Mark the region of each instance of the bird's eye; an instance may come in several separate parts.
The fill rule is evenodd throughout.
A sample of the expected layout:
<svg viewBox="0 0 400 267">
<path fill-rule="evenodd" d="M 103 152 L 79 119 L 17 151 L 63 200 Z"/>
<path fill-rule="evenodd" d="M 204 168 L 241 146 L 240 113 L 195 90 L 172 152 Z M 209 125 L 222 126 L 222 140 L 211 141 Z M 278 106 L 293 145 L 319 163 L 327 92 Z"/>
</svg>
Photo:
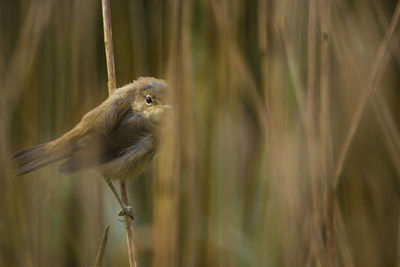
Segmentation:
<svg viewBox="0 0 400 267">
<path fill-rule="evenodd" d="M 148 95 L 149 96 L 146 96 L 145 100 L 147 104 L 151 104 L 153 101 L 152 97 Z"/>
</svg>

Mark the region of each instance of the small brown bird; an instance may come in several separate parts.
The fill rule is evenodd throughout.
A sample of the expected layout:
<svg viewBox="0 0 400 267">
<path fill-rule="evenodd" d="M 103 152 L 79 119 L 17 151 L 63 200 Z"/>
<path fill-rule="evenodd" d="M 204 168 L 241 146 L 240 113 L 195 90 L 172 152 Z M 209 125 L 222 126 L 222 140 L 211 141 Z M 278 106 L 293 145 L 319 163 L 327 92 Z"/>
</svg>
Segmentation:
<svg viewBox="0 0 400 267">
<path fill-rule="evenodd" d="M 133 212 L 131 208 L 124 205 L 113 185 L 111 180 L 121 180 L 134 177 L 142 173 L 152 160 L 159 144 L 160 133 L 159 129 L 170 106 L 165 103 L 167 84 L 162 80 L 149 77 L 143 77 L 133 82 L 115 90 L 104 102 L 86 114 L 76 126 L 58 139 L 26 149 L 20 151 L 14 154 L 13 158 L 16 168 L 16 175 L 21 175 L 55 162 L 63 161 L 59 169 L 61 173 L 71 174 L 86 169 L 96 169 L 102 174 L 121 206 L 122 210 L 119 215 L 127 214 L 133 218 Z"/>
</svg>

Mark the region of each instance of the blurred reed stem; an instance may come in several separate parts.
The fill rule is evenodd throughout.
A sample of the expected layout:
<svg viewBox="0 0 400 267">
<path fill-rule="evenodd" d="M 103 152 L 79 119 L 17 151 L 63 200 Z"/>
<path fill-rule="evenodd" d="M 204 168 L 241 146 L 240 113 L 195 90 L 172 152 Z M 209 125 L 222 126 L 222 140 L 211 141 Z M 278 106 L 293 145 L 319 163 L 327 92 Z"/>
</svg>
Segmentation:
<svg viewBox="0 0 400 267">
<path fill-rule="evenodd" d="M 318 121 L 315 117 L 315 97 L 317 73 L 317 49 L 318 45 L 317 41 L 317 25 L 318 21 L 317 10 L 317 0 L 308 0 L 308 28 L 307 51 L 307 79 L 306 102 L 306 111 L 307 115 L 305 133 L 306 133 L 308 158 L 307 158 L 309 178 L 311 183 L 312 213 L 311 231 L 312 235 L 311 241 L 310 261 L 313 261 L 318 266 L 322 265 L 321 258 L 322 260 L 321 254 L 324 252 L 322 243 L 321 210 L 322 195 L 321 192 L 321 182 L 319 168 L 318 144 L 319 138 L 315 130 L 318 129 Z"/>
<path fill-rule="evenodd" d="M 332 185 L 331 174 L 333 170 L 332 132 L 331 131 L 331 117 L 330 110 L 331 106 L 330 89 L 330 46 L 329 39 L 330 35 L 329 31 L 330 25 L 330 11 L 331 0 L 323 0 L 320 4 L 320 43 L 321 41 L 320 50 L 320 114 L 319 118 L 320 126 L 320 152 L 321 174 L 322 180 L 325 184 L 324 189 L 324 211 L 325 233 L 326 239 L 325 244 L 327 255 L 327 266 L 336 266 L 335 238 L 334 219 L 334 193 Z"/>
<path fill-rule="evenodd" d="M 389 60 L 393 53 L 391 47 L 392 41 L 397 39 L 393 38 L 398 27 L 400 18 L 400 1 L 398 1 L 395 8 L 389 28 L 386 31 L 384 37 L 379 46 L 371 65 L 371 69 L 368 75 L 367 89 L 362 93 L 360 101 L 357 107 L 351 123 L 349 131 L 346 137 L 339 156 L 334 173 L 333 182 L 334 189 L 336 190 L 343 168 L 344 163 L 350 146 L 360 123 L 364 111 L 369 99 L 375 92 L 381 77 Z"/>
</svg>

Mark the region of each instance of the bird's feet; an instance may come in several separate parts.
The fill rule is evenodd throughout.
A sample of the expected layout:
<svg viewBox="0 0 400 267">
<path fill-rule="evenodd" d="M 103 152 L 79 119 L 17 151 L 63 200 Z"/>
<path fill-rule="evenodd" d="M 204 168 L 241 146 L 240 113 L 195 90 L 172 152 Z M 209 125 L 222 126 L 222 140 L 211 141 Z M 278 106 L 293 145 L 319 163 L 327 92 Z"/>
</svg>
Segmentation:
<svg viewBox="0 0 400 267">
<path fill-rule="evenodd" d="M 134 215 L 135 215 L 133 211 L 132 207 L 128 206 L 122 206 L 122 209 L 119 211 L 118 216 L 123 216 L 127 215 L 128 216 L 133 220 L 134 220 Z"/>
</svg>

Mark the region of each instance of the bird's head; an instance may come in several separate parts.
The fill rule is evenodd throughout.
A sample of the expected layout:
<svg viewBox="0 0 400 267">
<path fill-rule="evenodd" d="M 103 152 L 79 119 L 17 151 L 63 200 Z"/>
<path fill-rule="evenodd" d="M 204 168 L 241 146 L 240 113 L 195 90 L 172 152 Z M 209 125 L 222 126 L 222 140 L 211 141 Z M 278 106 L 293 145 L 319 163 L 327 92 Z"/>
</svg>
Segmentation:
<svg viewBox="0 0 400 267">
<path fill-rule="evenodd" d="M 132 109 L 137 112 L 143 115 L 146 119 L 155 124 L 159 124 L 171 108 L 171 107 L 167 102 L 167 83 L 163 80 L 150 77 L 142 77 L 133 83 L 136 92 L 135 99 L 132 104 Z"/>
</svg>

